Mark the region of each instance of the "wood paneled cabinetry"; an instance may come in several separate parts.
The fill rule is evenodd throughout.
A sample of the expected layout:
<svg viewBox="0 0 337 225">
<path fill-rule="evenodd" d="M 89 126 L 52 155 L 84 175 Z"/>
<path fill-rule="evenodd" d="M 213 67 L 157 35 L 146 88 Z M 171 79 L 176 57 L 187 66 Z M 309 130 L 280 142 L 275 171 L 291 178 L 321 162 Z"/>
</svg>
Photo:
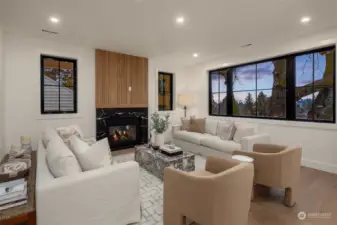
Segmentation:
<svg viewBox="0 0 337 225">
<path fill-rule="evenodd" d="M 124 108 L 131 107 L 135 108 L 140 107 L 148 107 L 148 59 L 146 58 L 133 56 L 101 50 L 96 50 L 96 108 Z"/>
</svg>

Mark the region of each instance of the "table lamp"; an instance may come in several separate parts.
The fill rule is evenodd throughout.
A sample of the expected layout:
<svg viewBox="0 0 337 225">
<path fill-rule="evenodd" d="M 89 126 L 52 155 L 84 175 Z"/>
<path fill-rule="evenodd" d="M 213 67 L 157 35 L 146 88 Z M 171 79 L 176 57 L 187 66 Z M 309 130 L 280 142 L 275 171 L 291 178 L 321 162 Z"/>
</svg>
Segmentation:
<svg viewBox="0 0 337 225">
<path fill-rule="evenodd" d="M 182 106 L 184 110 L 184 117 L 186 117 L 186 112 L 188 107 L 190 107 L 193 103 L 193 95 L 189 94 L 179 94 L 178 97 L 178 104 Z"/>
</svg>

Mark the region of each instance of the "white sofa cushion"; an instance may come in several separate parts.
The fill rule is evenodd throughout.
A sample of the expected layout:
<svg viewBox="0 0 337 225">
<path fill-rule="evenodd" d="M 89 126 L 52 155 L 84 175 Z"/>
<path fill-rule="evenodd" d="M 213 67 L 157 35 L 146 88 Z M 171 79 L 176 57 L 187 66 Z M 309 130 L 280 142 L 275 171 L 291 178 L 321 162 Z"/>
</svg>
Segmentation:
<svg viewBox="0 0 337 225">
<path fill-rule="evenodd" d="M 216 120 L 206 119 L 205 128 L 205 133 L 212 135 L 216 135 L 217 131 L 218 121 Z"/>
<path fill-rule="evenodd" d="M 55 178 L 51 172 L 48 168 L 47 162 L 46 158 L 47 152 L 42 141 L 40 141 L 38 142 L 37 155 L 37 162 L 36 179 L 36 183 L 48 183 L 55 179 Z"/>
<path fill-rule="evenodd" d="M 47 155 L 46 157 L 48 166 L 52 174 L 56 177 L 68 176 L 69 175 L 80 173 L 82 172 L 81 168 L 75 156 L 66 145 L 61 138 L 57 135 L 52 137 L 49 141 L 47 148 Z"/>
<path fill-rule="evenodd" d="M 185 131 L 176 131 L 174 134 L 174 138 L 185 141 L 196 144 L 200 145 L 201 143 L 201 139 L 203 139 L 206 135 L 200 133 Z M 211 136 L 209 135 L 208 135 L 206 136 Z"/>
<path fill-rule="evenodd" d="M 49 142 L 54 136 L 58 136 L 57 131 L 55 129 L 48 127 L 43 131 L 42 136 L 42 142 L 44 146 L 45 150 L 47 147 Z"/>
<path fill-rule="evenodd" d="M 79 126 L 77 125 L 71 125 L 69 126 L 56 128 L 56 130 L 65 143 L 69 146 L 70 146 L 70 137 L 74 135 L 75 135 L 82 138 L 83 136 L 82 132 Z"/>
<path fill-rule="evenodd" d="M 234 123 L 230 121 L 219 121 L 218 124 L 217 131 L 216 135 L 219 137 L 223 140 L 232 140 L 234 135 Z"/>
<path fill-rule="evenodd" d="M 72 148 L 71 148 L 76 156 L 84 172 L 85 171 L 86 171 L 103 167 L 109 166 L 111 165 L 110 150 L 108 140 L 107 138 L 98 141 L 92 145 L 90 146 L 75 135 L 73 135 L 70 139 L 70 141 Z"/>
<path fill-rule="evenodd" d="M 241 150 L 241 146 L 240 144 L 233 141 L 223 140 L 219 139 L 221 138 L 217 136 L 211 136 L 207 135 L 206 137 L 201 140 L 201 145 L 214 149 L 224 152 L 230 153 L 236 150 Z"/>
<path fill-rule="evenodd" d="M 238 143 L 240 143 L 242 139 L 242 138 L 250 136 L 253 136 L 254 134 L 254 129 L 255 128 L 244 125 L 237 125 L 236 123 L 235 127 L 236 126 L 235 132 L 233 140 Z"/>
</svg>

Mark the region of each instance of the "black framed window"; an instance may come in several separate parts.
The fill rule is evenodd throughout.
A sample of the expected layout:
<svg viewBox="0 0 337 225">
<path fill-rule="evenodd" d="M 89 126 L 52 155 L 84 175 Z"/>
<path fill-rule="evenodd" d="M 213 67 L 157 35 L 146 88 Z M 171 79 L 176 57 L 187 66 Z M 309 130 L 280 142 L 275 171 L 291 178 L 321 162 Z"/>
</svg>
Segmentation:
<svg viewBox="0 0 337 225">
<path fill-rule="evenodd" d="M 336 59 L 334 46 L 279 57 L 241 65 L 209 71 L 209 115 L 218 116 L 246 117 L 300 121 L 305 121 L 335 123 L 335 65 Z M 232 98 L 232 102 L 227 100 Z"/>
<path fill-rule="evenodd" d="M 73 59 L 63 58 L 45 55 L 41 55 L 41 114 L 56 114 L 73 113 L 77 113 L 77 61 Z"/>
<path fill-rule="evenodd" d="M 173 110 L 173 73 L 162 72 L 158 72 L 158 110 L 161 111 L 169 111 Z"/>
<path fill-rule="evenodd" d="M 213 71 L 215 72 L 211 74 L 212 86 L 212 91 L 211 95 L 212 95 L 211 109 L 213 114 L 216 115 L 227 115 L 227 70 L 223 70 Z"/>
</svg>

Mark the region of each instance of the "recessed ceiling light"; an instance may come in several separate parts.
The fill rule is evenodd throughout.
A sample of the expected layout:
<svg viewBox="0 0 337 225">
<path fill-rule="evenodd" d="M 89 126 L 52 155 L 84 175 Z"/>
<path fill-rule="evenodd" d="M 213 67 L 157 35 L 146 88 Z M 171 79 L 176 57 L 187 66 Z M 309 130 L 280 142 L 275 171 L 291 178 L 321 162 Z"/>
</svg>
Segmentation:
<svg viewBox="0 0 337 225">
<path fill-rule="evenodd" d="M 311 21 L 311 17 L 306 16 L 301 18 L 301 23 L 306 24 L 310 22 Z"/>
<path fill-rule="evenodd" d="M 58 19 L 60 18 L 54 17 L 53 16 L 49 18 L 52 23 L 59 23 L 60 20 Z"/>
<path fill-rule="evenodd" d="M 176 18 L 176 23 L 179 24 L 183 24 L 185 22 L 185 18 L 182 16 L 180 16 Z"/>
<path fill-rule="evenodd" d="M 200 56 L 199 55 L 198 53 L 194 53 L 193 56 L 194 57 L 196 58 Z"/>
<path fill-rule="evenodd" d="M 221 65 L 225 67 L 229 66 L 229 63 L 224 63 Z"/>
</svg>

